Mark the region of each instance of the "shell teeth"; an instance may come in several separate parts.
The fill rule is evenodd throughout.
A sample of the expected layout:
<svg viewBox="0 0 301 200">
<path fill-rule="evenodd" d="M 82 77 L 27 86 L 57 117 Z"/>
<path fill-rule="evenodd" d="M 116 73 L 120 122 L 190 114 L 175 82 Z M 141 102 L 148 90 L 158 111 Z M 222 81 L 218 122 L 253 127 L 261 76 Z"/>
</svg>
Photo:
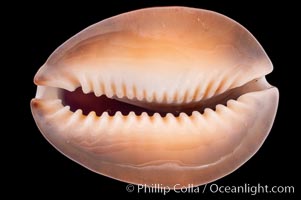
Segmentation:
<svg viewBox="0 0 301 200">
<path fill-rule="evenodd" d="M 126 81 L 119 79 L 113 80 L 113 78 L 108 76 L 103 76 L 99 74 L 88 74 L 81 74 L 77 76 L 78 85 L 82 87 L 82 90 L 85 94 L 93 92 L 98 97 L 102 95 L 106 95 L 107 97 L 111 98 L 115 96 L 119 98 L 136 99 L 139 101 L 153 102 L 160 103 L 166 103 L 170 104 L 175 103 L 177 104 L 194 102 L 210 98 L 215 95 L 222 93 L 231 88 L 236 82 L 237 76 L 235 73 L 232 78 L 224 78 L 230 76 L 226 74 L 217 74 L 215 79 L 208 77 L 201 77 L 197 79 L 203 82 L 193 82 L 183 83 L 184 85 L 175 86 L 172 90 L 168 90 L 164 87 L 157 91 L 151 90 L 148 88 L 136 88 L 135 83 L 131 83 L 125 84 Z M 74 84 L 73 87 L 76 88 Z"/>
<path fill-rule="evenodd" d="M 210 98 L 214 96 L 215 95 L 220 84 L 220 81 L 215 81 L 211 88 L 211 89 L 207 97 L 208 98 Z"/>
<path fill-rule="evenodd" d="M 134 99 L 134 96 L 132 92 L 128 92 L 126 96 L 128 99 Z"/>
<path fill-rule="evenodd" d="M 116 94 L 116 95 L 118 98 L 122 98 L 123 97 L 123 93 L 121 91 L 117 91 Z"/>
<path fill-rule="evenodd" d="M 108 85 L 105 85 L 105 95 L 110 98 L 112 98 L 114 94 L 112 90 L 112 88 L 110 84 L 106 84 Z"/>
<path fill-rule="evenodd" d="M 220 112 L 224 110 L 226 107 L 223 105 L 219 104 L 217 105 L 216 106 L 215 112 L 216 110 L 216 112 Z"/>
<path fill-rule="evenodd" d="M 65 89 L 69 91 L 74 91 L 77 87 L 78 84 L 71 82 L 67 81 L 63 81 L 57 80 L 58 84 L 59 86 L 60 84 L 60 87 Z"/>
<path fill-rule="evenodd" d="M 97 116 L 95 112 L 96 111 L 93 111 L 89 112 L 89 113 L 86 118 L 86 121 L 93 121 L 96 117 Z"/>
<path fill-rule="evenodd" d="M 191 117 L 195 119 L 201 118 L 202 116 L 202 114 L 198 111 L 193 111 Z"/>
<path fill-rule="evenodd" d="M 186 98 L 185 99 L 185 103 L 189 103 L 192 102 L 193 98 L 193 93 L 192 93 L 188 91 L 187 91 L 185 96 Z"/>
<path fill-rule="evenodd" d="M 99 97 L 104 94 L 102 94 L 102 93 L 98 91 L 94 91 L 95 96 Z"/>
<path fill-rule="evenodd" d="M 132 118 L 136 116 L 136 115 L 132 110 L 130 113 L 129 111 L 128 117 Z"/>
<path fill-rule="evenodd" d="M 185 113 L 181 112 L 179 116 L 179 119 L 184 120 L 185 120 L 189 119 L 189 116 Z"/>
<path fill-rule="evenodd" d="M 169 113 L 168 113 L 165 115 L 167 116 L 165 117 L 170 119 L 171 118 L 175 118 L 173 114 Z"/>
<path fill-rule="evenodd" d="M 80 109 L 77 110 L 73 113 L 78 116 L 82 116 L 83 115 L 83 111 Z"/>
<path fill-rule="evenodd" d="M 117 87 L 116 90 L 116 95 L 119 99 L 120 98 L 124 97 L 124 90 L 123 92 L 121 87 Z"/>
<path fill-rule="evenodd" d="M 222 87 L 223 81 L 223 79 L 219 79 L 221 80 L 215 82 L 214 87 L 212 87 L 212 89 L 211 96 L 209 98 L 215 95 L 218 95 L 220 93 L 219 89 L 220 91 L 220 87 Z"/>
<path fill-rule="evenodd" d="M 194 90 L 191 95 L 192 95 L 192 101 L 200 101 L 201 99 L 201 95 L 202 95 L 200 91 L 200 86 L 198 86 L 200 85 L 196 86 Z"/>
<path fill-rule="evenodd" d="M 212 117 L 216 115 L 215 111 L 209 108 L 205 108 L 203 115 L 205 117 Z"/>
<path fill-rule="evenodd" d="M 144 99 L 143 92 L 142 90 L 138 90 L 136 94 L 136 96 L 137 100 L 142 101 Z"/>
<path fill-rule="evenodd" d="M 70 112 L 70 106 L 66 106 L 62 108 L 52 115 L 63 115 L 69 112 Z"/>
<path fill-rule="evenodd" d="M 157 103 L 162 103 L 163 101 L 163 94 L 157 93 L 155 93 L 154 97 L 154 101 Z"/>
<path fill-rule="evenodd" d="M 153 102 L 154 97 L 154 93 L 153 92 L 149 92 L 151 93 L 148 93 L 145 100 L 150 103 Z"/>
<path fill-rule="evenodd" d="M 131 86 L 129 86 L 127 87 L 124 83 L 123 86 L 122 86 L 126 97 L 129 99 L 133 99 L 135 97 L 134 92 L 134 91 Z"/>
<path fill-rule="evenodd" d="M 143 121 L 151 119 L 150 118 L 150 117 L 146 112 L 142 112 L 140 116 L 139 117 L 140 120 Z"/>
<path fill-rule="evenodd" d="M 176 103 L 179 104 L 183 103 L 184 99 L 184 92 L 182 91 L 181 90 L 177 96 L 177 99 L 175 99 Z"/>
<path fill-rule="evenodd" d="M 137 117 L 134 112 L 130 112 L 127 117 L 124 117 L 123 115 L 125 122 L 126 120 L 128 124 L 137 124 L 137 120 L 139 119 L 138 115 Z"/>
<path fill-rule="evenodd" d="M 238 105 L 242 105 L 247 106 L 242 103 L 232 99 L 228 100 L 226 105 L 219 104 L 213 109 L 209 108 L 205 108 L 203 114 L 198 111 L 193 111 L 190 116 L 186 113 L 182 112 L 181 111 L 177 117 L 173 113 L 168 113 L 164 116 L 158 113 L 154 113 L 151 117 L 147 112 L 142 112 L 139 116 L 133 111 L 129 112 L 126 116 L 119 111 L 115 112 L 113 116 L 107 112 L 103 112 L 99 117 L 94 111 L 90 111 L 88 115 L 84 115 L 82 110 L 78 109 L 72 113 L 69 122 L 65 125 L 72 123 L 72 124 L 78 122 L 78 120 L 82 118 L 85 119 L 85 123 L 88 124 L 95 123 L 95 119 L 102 120 L 106 119 L 110 121 L 119 122 L 126 120 L 149 120 L 153 122 L 153 123 L 157 123 L 161 121 L 168 122 L 175 120 L 182 123 L 187 123 L 192 120 L 201 120 L 201 118 L 216 118 L 219 112 L 220 113 L 228 112 L 234 109 Z M 51 117 L 65 115 L 68 111 L 70 114 L 70 106 L 62 106 L 61 100 L 57 100 L 49 102 L 49 106 L 54 107 L 61 106 L 61 108 L 55 109 L 57 110 L 48 117 Z"/>
<path fill-rule="evenodd" d="M 119 124 L 121 124 L 124 120 L 125 118 L 120 111 L 117 111 L 113 117 L 114 118 L 112 118 L 114 123 L 118 125 Z"/>
<path fill-rule="evenodd" d="M 123 118 L 123 114 L 119 111 L 117 111 L 114 116 L 114 118 L 119 118 L 117 119 L 122 118 Z"/>
<path fill-rule="evenodd" d="M 53 118 L 57 116 L 57 115 L 61 115 L 66 113 L 70 111 L 70 106 L 64 106 L 63 108 L 61 101 L 62 100 L 54 100 L 46 102 L 48 103 L 49 111 L 50 109 L 54 111 L 55 112 L 52 112 L 49 116 L 49 118 Z"/>
<path fill-rule="evenodd" d="M 100 117 L 101 119 L 105 119 L 109 117 L 109 116 L 108 112 L 103 112 L 101 116 Z"/>
<path fill-rule="evenodd" d="M 139 101 L 146 101 L 149 103 L 153 102 L 160 103 L 166 103 L 170 104 L 175 103 L 179 104 L 184 103 L 189 103 L 193 101 L 198 101 L 202 99 L 203 95 L 200 94 L 200 90 L 199 86 L 194 92 L 189 92 L 189 89 L 178 92 L 174 92 L 174 96 L 170 91 L 169 93 L 165 91 L 155 92 L 153 91 L 146 93 L 145 90 L 138 90 L 133 86 L 127 86 L 124 84 L 117 84 L 113 83 L 109 84 L 104 84 L 103 82 L 99 82 L 99 78 L 94 77 L 90 83 L 87 80 L 86 76 L 81 76 L 80 80 L 80 84 L 84 93 L 87 94 L 92 92 L 98 97 L 105 94 L 109 98 L 113 98 L 111 97 L 116 96 L 119 98 L 136 99 Z M 207 97 L 213 94 L 206 94 L 206 98 Z"/>
<path fill-rule="evenodd" d="M 168 96 L 167 92 L 164 92 L 163 95 L 163 102 L 166 103 L 168 98 Z"/>
<path fill-rule="evenodd" d="M 71 116 L 69 120 L 69 124 L 77 123 L 80 119 L 81 117 L 82 119 L 82 110 L 78 109 L 80 110 L 76 110 Z"/>
<path fill-rule="evenodd" d="M 83 115 L 83 111 L 81 109 L 77 109 L 74 113 L 76 115 Z"/>
<path fill-rule="evenodd" d="M 92 84 L 90 84 L 88 80 L 86 75 L 82 74 L 84 75 L 80 76 L 79 81 L 82 88 L 82 90 L 85 94 L 89 93 L 93 91 L 92 88 Z"/>
<path fill-rule="evenodd" d="M 160 114 L 158 113 L 154 113 L 154 114 L 151 118 L 156 120 L 157 119 L 162 118 Z"/>
<path fill-rule="evenodd" d="M 202 91 L 200 86 L 197 86 L 194 91 L 193 96 L 193 100 L 196 101 L 200 101 L 202 98 L 203 94 L 200 92 Z"/>
<path fill-rule="evenodd" d="M 171 95 L 167 95 L 166 100 L 168 104 L 171 104 L 174 100 L 173 96 Z"/>
<path fill-rule="evenodd" d="M 97 77 L 94 77 L 94 79 L 92 79 L 93 87 L 94 92 L 95 96 L 99 97 L 99 96 L 103 95 L 102 88 L 101 90 L 101 85 L 98 80 Z"/>
<path fill-rule="evenodd" d="M 164 117 L 166 118 L 162 118 L 164 122 L 165 122 L 167 126 L 175 126 L 173 125 L 177 124 L 177 119 L 173 114 L 169 113 Z"/>
<path fill-rule="evenodd" d="M 211 97 L 209 96 L 212 96 L 212 88 L 214 84 L 214 81 L 210 81 L 207 86 L 205 90 L 204 95 L 205 96 L 201 97 L 206 99 Z"/>
<path fill-rule="evenodd" d="M 231 79 L 226 79 L 218 78 L 218 80 L 212 80 L 209 76 L 202 85 L 200 82 L 184 83 L 184 85 L 175 86 L 172 90 L 168 90 L 164 87 L 156 91 L 149 89 L 141 87 L 137 88 L 134 83 L 125 84 L 125 81 L 121 79 L 113 81 L 112 77 L 93 74 L 82 74 L 77 77 L 78 81 L 82 88 L 82 91 L 86 94 L 92 92 L 98 97 L 105 94 L 109 98 L 126 98 L 130 100 L 143 101 L 148 103 L 152 103 L 154 102 L 159 104 L 163 103 L 170 104 L 185 104 L 199 101 L 203 99 L 207 99 L 217 94 L 222 93 L 228 89 L 233 85 L 235 78 Z M 217 106 L 216 110 L 222 110 L 223 107 Z M 223 77 L 226 75 L 220 75 L 217 77 Z M 203 113 L 206 115 L 206 112 Z"/>
</svg>

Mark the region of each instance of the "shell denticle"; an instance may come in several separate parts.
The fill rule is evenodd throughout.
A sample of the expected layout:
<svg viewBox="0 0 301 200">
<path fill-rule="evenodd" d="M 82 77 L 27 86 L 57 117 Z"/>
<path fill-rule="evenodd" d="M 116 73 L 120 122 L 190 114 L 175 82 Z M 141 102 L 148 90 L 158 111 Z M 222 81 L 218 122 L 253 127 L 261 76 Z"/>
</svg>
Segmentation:
<svg viewBox="0 0 301 200">
<path fill-rule="evenodd" d="M 138 184 L 169 186 L 197 186 L 213 181 L 230 173 L 247 161 L 258 150 L 269 133 L 275 117 L 279 97 L 278 90 L 266 81 L 265 75 L 271 72 L 274 67 L 263 49 L 257 41 L 244 27 L 227 17 L 212 11 L 183 7 L 158 7 L 138 10 L 123 14 L 104 20 L 89 27 L 74 36 L 56 49 L 37 73 L 33 81 L 37 84 L 37 95 L 31 102 L 31 107 L 34 118 L 40 130 L 50 143 L 66 156 L 93 171 L 123 181 Z"/>
</svg>

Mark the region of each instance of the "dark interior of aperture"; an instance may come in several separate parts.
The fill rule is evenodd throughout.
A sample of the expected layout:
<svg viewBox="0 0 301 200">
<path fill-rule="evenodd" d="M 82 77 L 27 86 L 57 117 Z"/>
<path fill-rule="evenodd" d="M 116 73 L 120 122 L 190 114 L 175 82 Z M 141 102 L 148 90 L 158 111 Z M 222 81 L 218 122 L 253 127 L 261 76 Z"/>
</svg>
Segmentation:
<svg viewBox="0 0 301 200">
<path fill-rule="evenodd" d="M 79 109 L 82 110 L 84 115 L 88 115 L 91 111 L 95 112 L 97 116 L 101 116 L 103 112 L 107 112 L 110 116 L 114 116 L 117 111 L 119 111 L 124 115 L 128 115 L 132 111 L 138 116 L 145 112 L 150 116 L 154 115 L 154 113 L 159 113 L 163 117 L 165 117 L 167 113 L 171 113 L 177 117 L 182 112 L 186 113 L 189 117 L 193 111 L 197 111 L 203 113 L 206 108 L 215 109 L 217 104 L 226 105 L 228 100 L 232 99 L 235 100 L 240 96 L 245 93 L 257 91 L 265 89 L 271 86 L 266 83 L 265 79 L 261 80 L 255 79 L 239 87 L 228 90 L 225 92 L 207 99 L 202 100 L 198 102 L 193 105 L 188 106 L 187 104 L 184 106 L 165 106 L 165 110 L 163 113 L 162 109 L 151 110 L 149 105 L 147 110 L 147 108 L 137 106 L 114 99 L 109 98 L 104 95 L 96 97 L 94 93 L 84 94 L 81 87 L 72 92 L 62 89 L 61 96 L 62 102 L 64 106 L 70 106 L 70 110 L 74 112 Z"/>
<path fill-rule="evenodd" d="M 123 115 L 127 115 L 132 111 L 137 115 L 141 115 L 143 111 L 144 112 L 148 113 L 149 116 L 152 116 L 156 111 L 149 110 L 144 108 L 133 105 L 109 98 L 104 95 L 97 97 L 92 93 L 87 94 L 83 93 L 82 89 L 81 88 L 77 88 L 76 90 L 72 92 L 65 90 L 63 90 L 61 96 L 63 103 L 64 106 L 68 105 L 69 106 L 71 111 L 74 112 L 79 109 L 81 109 L 82 110 L 84 115 L 88 115 L 91 111 L 95 112 L 97 116 L 101 116 L 103 112 L 107 112 L 110 116 L 114 116 L 114 114 L 118 111 L 120 111 Z M 158 113 L 162 116 L 165 116 L 167 113 L 162 112 Z"/>
<path fill-rule="evenodd" d="M 210 108 L 214 110 L 217 104 L 221 104 L 225 105 L 227 100 L 237 98 L 232 95 L 227 93 L 201 102 L 195 106 L 187 108 L 181 108 L 177 107 L 177 108 L 172 107 L 168 108 L 168 111 L 152 110 L 137 106 L 127 103 L 110 98 L 109 98 L 104 95 L 98 97 L 91 93 L 87 94 L 83 93 L 82 88 L 78 88 L 72 92 L 66 90 L 62 90 L 61 95 L 62 102 L 64 106 L 70 106 L 70 111 L 74 112 L 79 109 L 81 109 L 84 115 L 88 115 L 91 111 L 95 112 L 97 116 L 101 116 L 103 112 L 107 112 L 110 116 L 114 116 L 117 111 L 120 111 L 124 116 L 128 115 L 132 111 L 138 116 L 142 114 L 142 112 L 146 112 L 149 116 L 153 116 L 155 113 L 159 113 L 163 117 L 165 117 L 167 113 L 171 113 L 175 116 L 178 117 L 181 112 L 186 113 L 189 117 L 193 111 L 198 111 L 203 114 L 205 108 Z"/>
</svg>

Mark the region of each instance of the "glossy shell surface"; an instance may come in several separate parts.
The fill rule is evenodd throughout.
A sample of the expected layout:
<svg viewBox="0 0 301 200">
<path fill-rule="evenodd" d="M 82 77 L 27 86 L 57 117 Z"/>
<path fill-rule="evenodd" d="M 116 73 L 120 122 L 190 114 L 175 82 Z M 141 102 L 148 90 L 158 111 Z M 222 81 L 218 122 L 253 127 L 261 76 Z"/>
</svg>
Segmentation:
<svg viewBox="0 0 301 200">
<path fill-rule="evenodd" d="M 269 133 L 277 110 L 279 94 L 277 89 L 266 82 L 265 75 L 271 72 L 274 67 L 263 49 L 257 41 L 244 27 L 227 17 L 212 11 L 183 7 L 158 7 L 133 11 L 104 20 L 91 26 L 72 37 L 54 51 L 46 62 L 39 70 L 34 79 L 37 89 L 36 97 L 31 101 L 31 107 L 34 118 L 41 132 L 52 145 L 69 158 L 97 173 L 130 183 L 151 185 L 156 184 L 172 187 L 177 184 L 181 186 L 200 185 L 216 180 L 234 171 L 250 158 L 260 147 Z"/>
</svg>

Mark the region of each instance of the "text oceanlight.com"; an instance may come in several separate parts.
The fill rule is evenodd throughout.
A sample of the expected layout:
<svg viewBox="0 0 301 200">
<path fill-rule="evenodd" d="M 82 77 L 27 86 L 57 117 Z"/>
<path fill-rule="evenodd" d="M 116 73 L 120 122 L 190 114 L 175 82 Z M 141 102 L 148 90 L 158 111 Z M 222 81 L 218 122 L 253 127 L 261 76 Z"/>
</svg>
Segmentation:
<svg viewBox="0 0 301 200">
<path fill-rule="evenodd" d="M 280 186 L 282 185 L 273 186 L 261 184 L 260 183 L 253 185 L 246 183 L 242 185 L 230 186 L 214 184 L 207 184 L 200 187 L 196 187 L 192 184 L 184 186 L 180 184 L 176 184 L 173 186 L 165 186 L 162 184 L 156 184 L 146 185 L 142 184 L 136 185 L 128 184 L 126 187 L 127 192 L 144 193 L 160 193 L 164 195 L 171 193 L 199 193 L 203 194 L 208 193 L 231 194 L 248 194 L 252 195 L 263 194 L 275 194 L 279 193 L 292 194 L 296 191 L 295 190 L 294 186 Z"/>
<path fill-rule="evenodd" d="M 262 194 L 277 193 L 294 193 L 294 186 L 276 186 L 262 185 L 259 183 L 256 185 L 252 185 L 245 183 L 244 185 L 238 186 L 225 186 L 214 184 L 209 185 L 209 192 L 214 193 L 219 193 L 246 194 L 254 195 L 262 193 Z"/>
</svg>

